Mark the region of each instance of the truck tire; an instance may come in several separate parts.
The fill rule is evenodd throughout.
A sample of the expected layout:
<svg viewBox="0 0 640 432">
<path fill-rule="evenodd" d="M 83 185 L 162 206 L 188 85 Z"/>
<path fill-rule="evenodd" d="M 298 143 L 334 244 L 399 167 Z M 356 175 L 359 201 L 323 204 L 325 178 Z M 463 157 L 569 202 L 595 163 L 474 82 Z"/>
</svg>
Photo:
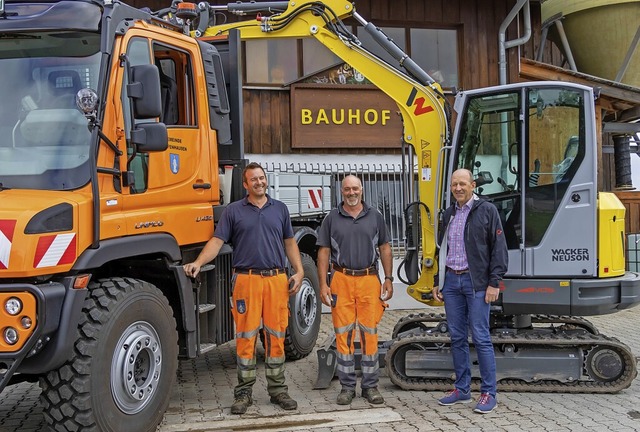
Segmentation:
<svg viewBox="0 0 640 432">
<path fill-rule="evenodd" d="M 290 311 L 289 323 L 285 338 L 285 352 L 288 360 L 297 360 L 305 357 L 311 353 L 317 341 L 320 326 L 321 316 L 321 311 L 319 291 L 319 284 L 316 264 L 309 255 L 302 253 L 301 255 L 304 272 L 304 277 L 301 288 L 295 296 L 291 296 L 289 301 Z"/>
<path fill-rule="evenodd" d="M 167 408 L 176 376 L 178 351 L 176 324 L 171 307 L 162 292 L 150 283 L 130 278 L 110 278 L 91 283 L 76 336 L 76 341 L 70 358 L 64 365 L 40 378 L 41 394 L 40 398 L 46 423 L 54 431 L 105 431 L 122 432 L 155 431 Z"/>
</svg>

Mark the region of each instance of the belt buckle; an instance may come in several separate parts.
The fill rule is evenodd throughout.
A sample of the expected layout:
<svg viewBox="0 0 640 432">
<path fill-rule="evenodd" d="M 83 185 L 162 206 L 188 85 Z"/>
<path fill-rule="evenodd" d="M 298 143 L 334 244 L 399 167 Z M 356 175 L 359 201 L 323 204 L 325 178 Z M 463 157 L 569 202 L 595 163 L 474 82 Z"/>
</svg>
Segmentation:
<svg viewBox="0 0 640 432">
<path fill-rule="evenodd" d="M 276 272 L 276 270 L 270 269 L 268 270 L 263 270 L 261 273 L 262 276 L 267 276 L 269 277 L 274 276 L 274 272 Z"/>
</svg>

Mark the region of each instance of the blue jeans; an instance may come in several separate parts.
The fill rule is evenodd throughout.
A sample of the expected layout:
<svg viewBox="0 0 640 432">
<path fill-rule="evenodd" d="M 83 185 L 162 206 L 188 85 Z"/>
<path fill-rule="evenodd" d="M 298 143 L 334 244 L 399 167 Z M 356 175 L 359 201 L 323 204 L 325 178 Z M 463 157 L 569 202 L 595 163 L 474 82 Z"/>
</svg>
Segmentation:
<svg viewBox="0 0 640 432">
<path fill-rule="evenodd" d="M 442 290 L 447 321 L 452 343 L 452 355 L 456 377 L 455 386 L 458 390 L 466 393 L 470 391 L 471 378 L 470 361 L 470 353 L 468 341 L 468 333 L 470 328 L 477 355 L 481 379 L 481 392 L 490 394 L 495 397 L 496 393 L 496 368 L 494 351 L 491 341 L 489 327 L 490 304 L 485 302 L 485 291 L 474 292 L 471 279 L 469 273 L 458 275 L 451 272 L 447 272 Z"/>
</svg>

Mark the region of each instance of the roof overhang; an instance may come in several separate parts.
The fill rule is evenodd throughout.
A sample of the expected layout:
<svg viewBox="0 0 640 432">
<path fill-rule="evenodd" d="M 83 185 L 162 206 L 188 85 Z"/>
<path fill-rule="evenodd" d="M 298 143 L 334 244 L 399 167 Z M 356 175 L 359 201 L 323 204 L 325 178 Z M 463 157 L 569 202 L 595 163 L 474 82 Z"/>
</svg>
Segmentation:
<svg viewBox="0 0 640 432">
<path fill-rule="evenodd" d="M 640 119 L 640 88 L 590 75 L 573 71 L 556 66 L 520 57 L 520 78 L 524 80 L 549 80 L 576 83 L 592 87 L 599 98 L 598 105 L 607 112 L 605 121 L 630 122 Z"/>
</svg>

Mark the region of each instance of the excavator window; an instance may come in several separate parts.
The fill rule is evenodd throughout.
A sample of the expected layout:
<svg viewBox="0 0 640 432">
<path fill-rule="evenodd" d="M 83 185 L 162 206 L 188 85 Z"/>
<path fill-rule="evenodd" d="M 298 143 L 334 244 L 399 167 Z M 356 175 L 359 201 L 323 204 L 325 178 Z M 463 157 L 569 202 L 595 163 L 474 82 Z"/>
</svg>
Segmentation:
<svg viewBox="0 0 640 432">
<path fill-rule="evenodd" d="M 457 166 L 469 169 L 478 177 L 476 192 L 496 205 L 500 213 L 509 249 L 518 249 L 521 244 L 532 247 L 540 244 L 561 204 L 563 198 L 585 155 L 583 102 L 579 93 L 564 89 L 545 88 L 529 90 L 529 94 L 523 94 L 518 90 L 478 95 L 470 98 L 462 121 L 461 144 L 457 154 Z M 526 134 L 523 134 L 521 118 L 525 118 Z"/>
<path fill-rule="evenodd" d="M 525 246 L 536 246 L 540 244 L 562 202 L 563 198 L 585 155 L 585 140 L 583 110 L 583 100 L 577 92 L 573 93 L 567 90 L 546 89 L 530 92 L 527 121 L 528 125 L 529 145 L 527 161 L 527 170 L 529 174 L 529 180 L 526 186 L 525 223 Z"/>
<path fill-rule="evenodd" d="M 520 131 L 519 112 L 520 96 L 518 92 L 497 95 L 481 96 L 471 100 L 463 125 L 463 144 L 458 151 L 458 167 L 470 169 L 478 179 L 476 183 L 476 193 L 495 204 L 499 211 L 508 245 L 510 249 L 517 249 L 521 239 L 520 209 L 521 203 L 521 184 L 518 180 L 518 167 L 520 163 Z"/>
</svg>

